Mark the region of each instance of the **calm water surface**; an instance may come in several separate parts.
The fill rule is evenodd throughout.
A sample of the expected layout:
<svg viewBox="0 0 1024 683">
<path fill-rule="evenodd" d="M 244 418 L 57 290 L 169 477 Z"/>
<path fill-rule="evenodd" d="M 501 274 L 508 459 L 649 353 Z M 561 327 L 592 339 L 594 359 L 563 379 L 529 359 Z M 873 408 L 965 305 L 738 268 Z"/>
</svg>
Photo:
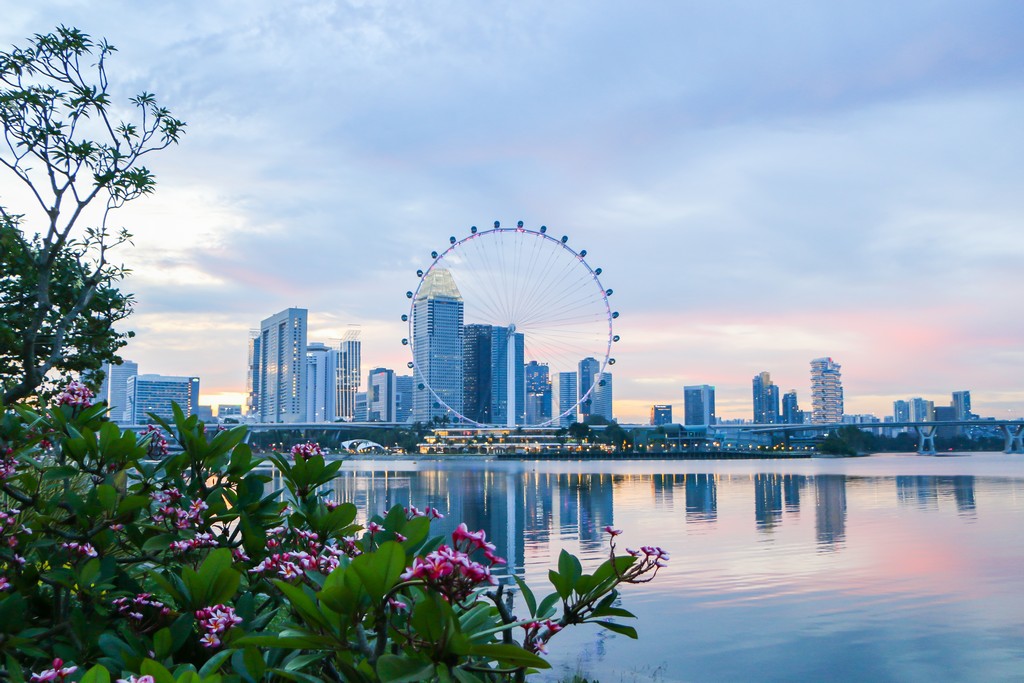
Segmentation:
<svg viewBox="0 0 1024 683">
<path fill-rule="evenodd" d="M 624 681 L 868 680 L 873 681 L 1024 681 L 1024 456 L 981 454 L 959 457 L 884 455 L 853 459 L 784 461 L 602 461 L 568 462 L 503 461 L 482 459 L 348 461 L 336 482 L 336 494 L 373 514 L 396 504 L 438 507 L 449 514 L 437 531 L 448 532 L 460 521 L 485 530 L 514 570 L 541 594 L 551 591 L 546 576 L 563 548 L 580 556 L 586 568 L 595 566 L 607 556 L 605 524 L 624 529 L 618 546 L 660 545 L 672 553 L 671 565 L 650 584 L 625 587 L 622 605 L 637 614 L 638 641 L 587 626 L 560 633 L 550 644 L 553 671 L 536 680 L 553 681 L 576 672 L 605 683 Z"/>
</svg>

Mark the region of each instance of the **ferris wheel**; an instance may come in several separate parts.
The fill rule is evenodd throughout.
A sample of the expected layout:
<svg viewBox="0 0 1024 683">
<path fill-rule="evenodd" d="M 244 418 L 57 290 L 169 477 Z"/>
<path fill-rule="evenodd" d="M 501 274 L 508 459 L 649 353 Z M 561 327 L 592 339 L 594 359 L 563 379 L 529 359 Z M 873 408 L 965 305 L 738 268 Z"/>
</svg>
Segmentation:
<svg viewBox="0 0 1024 683">
<path fill-rule="evenodd" d="M 406 292 L 410 312 L 401 318 L 408 323 L 408 336 L 401 341 L 412 349 L 414 411 L 422 416 L 443 414 L 457 423 L 549 426 L 576 415 L 577 408 L 590 402 L 603 387 L 608 366 L 615 363 L 610 350 L 619 337 L 613 333 L 613 320 L 618 317 L 608 301 L 613 292 L 600 283 L 601 268 L 592 268 L 585 259 L 588 251 L 570 248 L 568 236 L 552 237 L 544 225 L 537 230 L 526 228 L 520 220 L 515 228 L 503 228 L 496 220 L 492 229 L 472 229 L 462 240 L 452 236 L 445 251 L 431 253 L 432 263 L 418 274 L 417 289 Z M 557 387 L 558 398 L 544 397 L 544 383 Z"/>
</svg>

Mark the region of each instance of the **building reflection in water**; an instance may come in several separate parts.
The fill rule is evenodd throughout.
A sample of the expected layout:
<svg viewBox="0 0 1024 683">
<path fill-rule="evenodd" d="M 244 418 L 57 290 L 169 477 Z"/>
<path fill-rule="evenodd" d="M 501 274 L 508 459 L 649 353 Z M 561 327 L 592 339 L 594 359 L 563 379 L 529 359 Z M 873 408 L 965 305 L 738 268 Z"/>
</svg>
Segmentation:
<svg viewBox="0 0 1024 683">
<path fill-rule="evenodd" d="M 798 513 L 800 506 L 800 498 L 801 490 L 807 486 L 807 477 L 804 475 L 793 475 L 787 474 L 782 476 L 782 484 L 784 496 L 786 513 Z"/>
<path fill-rule="evenodd" d="M 714 522 L 717 518 L 717 480 L 715 475 L 709 474 L 690 474 L 685 476 L 685 514 L 687 522 L 705 523 Z"/>
<path fill-rule="evenodd" d="M 771 474 L 759 473 L 754 476 L 755 513 L 757 530 L 769 531 L 781 522 L 783 506 L 782 485 L 782 476 L 778 474 Z"/>
<path fill-rule="evenodd" d="M 970 517 L 976 513 L 975 488 L 975 476 L 896 476 L 897 498 L 900 503 L 905 505 L 914 504 L 921 509 L 933 510 L 938 508 L 940 498 L 953 498 L 959 514 Z"/>
<path fill-rule="evenodd" d="M 845 527 L 847 506 L 846 501 L 846 475 L 818 475 L 814 477 L 815 497 L 815 510 L 816 538 L 819 549 L 828 550 L 834 550 L 841 546 L 845 538 Z"/>
</svg>

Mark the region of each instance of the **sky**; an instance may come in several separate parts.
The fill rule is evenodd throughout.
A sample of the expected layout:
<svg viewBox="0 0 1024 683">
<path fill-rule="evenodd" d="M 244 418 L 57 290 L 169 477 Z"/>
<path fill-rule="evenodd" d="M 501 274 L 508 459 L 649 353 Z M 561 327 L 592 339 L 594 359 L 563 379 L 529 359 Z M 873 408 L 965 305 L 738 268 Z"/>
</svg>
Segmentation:
<svg viewBox="0 0 1024 683">
<path fill-rule="evenodd" d="M 4 49 L 63 23 L 108 40 L 119 49 L 107 66 L 115 98 L 147 90 L 189 126 L 180 144 L 148 159 L 158 191 L 124 208 L 116 219 L 135 235 L 117 254 L 133 272 L 122 287 L 139 301 L 127 325 L 137 335 L 121 354 L 147 373 L 201 376 L 202 403 L 241 403 L 245 387 L 247 331 L 287 306 L 309 309 L 309 341 L 326 341 L 360 330 L 364 371 L 379 365 L 403 370 L 409 358 L 401 316 L 432 251 L 495 220 L 567 234 L 615 294 L 615 416 L 624 423 L 646 421 L 652 403 L 669 403 L 681 414 L 683 385 L 715 384 L 720 418 L 751 418 L 751 378 L 763 370 L 810 409 L 809 360 L 826 355 L 841 363 L 847 413 L 892 414 L 892 400 L 920 396 L 948 406 L 951 391 L 971 390 L 975 413 L 1002 418 L 1024 416 L 1024 5 L 1011 0 L 874 2 L 415 2 L 47 1 L 3 3 L 0 42 Z M 0 176 L 0 202 L 12 208 L 23 199 L 8 177 Z"/>
</svg>

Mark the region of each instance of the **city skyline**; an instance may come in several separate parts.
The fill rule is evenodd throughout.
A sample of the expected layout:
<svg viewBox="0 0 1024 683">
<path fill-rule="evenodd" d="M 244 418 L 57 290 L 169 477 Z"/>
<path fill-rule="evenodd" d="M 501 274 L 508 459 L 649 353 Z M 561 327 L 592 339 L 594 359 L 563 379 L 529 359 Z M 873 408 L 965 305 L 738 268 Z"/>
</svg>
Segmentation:
<svg viewBox="0 0 1024 683">
<path fill-rule="evenodd" d="M 917 397 L 945 404 L 951 391 L 970 390 L 974 413 L 1004 418 L 1024 415 L 1024 326 L 1017 297 L 1022 288 L 1024 143 L 1017 131 L 1024 108 L 1024 23 L 1017 3 L 910 2 L 899 5 L 689 6 L 630 7 L 581 3 L 516 3 L 468 12 L 458 4 L 301 5 L 182 2 L 167 6 L 43 2 L 6 7 L 0 40 L 6 47 L 60 24 L 73 25 L 120 48 L 107 65 L 119 101 L 146 89 L 189 125 L 182 143 L 147 162 L 158 177 L 157 192 L 122 210 L 115 219 L 135 233 L 134 244 L 115 253 L 134 272 L 123 285 L 139 302 L 126 327 L 138 334 L 120 354 L 153 373 L 202 376 L 202 403 L 245 404 L 246 331 L 269 311 L 307 307 L 309 339 L 342 339 L 350 324 L 360 324 L 364 367 L 405 368 L 405 297 L 433 250 L 494 220 L 550 226 L 602 268 L 616 310 L 615 415 L 624 422 L 644 422 L 652 404 L 682 405 L 683 386 L 714 385 L 719 418 L 749 417 L 752 375 L 768 371 L 781 394 L 796 389 L 802 409 L 811 410 L 809 359 L 832 356 L 842 364 L 845 413 L 890 414 L 894 401 Z M 17 212 L 28 206 L 22 190 L 2 177 L 0 202 Z"/>
</svg>

